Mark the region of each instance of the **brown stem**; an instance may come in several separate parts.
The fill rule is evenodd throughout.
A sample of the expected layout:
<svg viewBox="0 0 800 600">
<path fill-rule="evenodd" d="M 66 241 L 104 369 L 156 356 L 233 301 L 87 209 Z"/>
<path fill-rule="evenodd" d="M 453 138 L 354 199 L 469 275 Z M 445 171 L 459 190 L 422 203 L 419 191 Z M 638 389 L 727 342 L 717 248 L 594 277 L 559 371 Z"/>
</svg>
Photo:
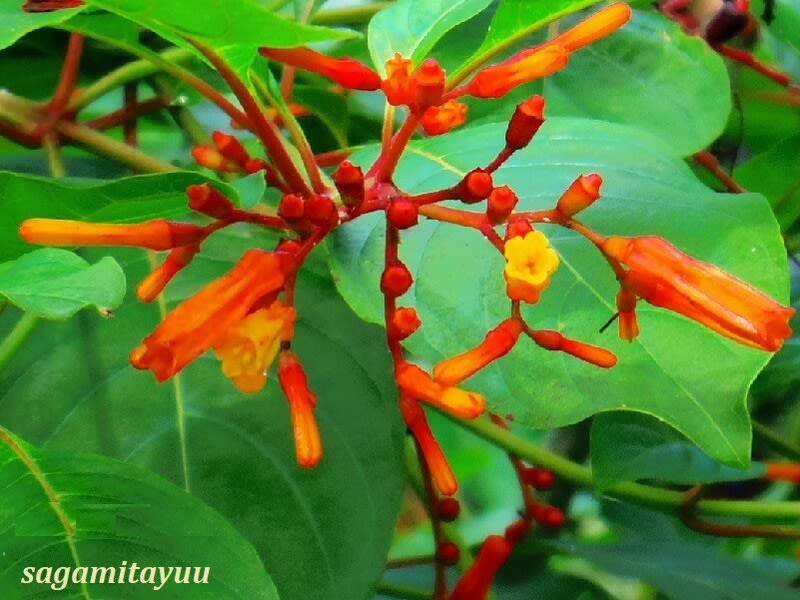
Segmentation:
<svg viewBox="0 0 800 600">
<path fill-rule="evenodd" d="M 137 125 L 138 114 L 123 121 L 123 138 L 128 145 L 133 146 L 138 146 Z M 131 110 L 137 106 L 138 90 L 138 82 L 128 82 L 123 86 L 124 104 L 124 109 Z"/>
<path fill-rule="evenodd" d="M 694 160 L 706 169 L 720 181 L 726 188 L 729 192 L 736 193 L 745 193 L 747 190 L 737 183 L 721 166 L 717 158 L 710 151 L 702 151 L 693 155 Z"/>
<path fill-rule="evenodd" d="M 121 125 L 127 125 L 144 115 L 156 112 L 170 106 L 171 101 L 163 96 L 158 97 L 130 105 L 106 115 L 84 122 L 85 125 L 99 131 L 103 131 Z M 126 143 L 133 145 L 137 144 L 131 144 L 126 138 Z"/>
<path fill-rule="evenodd" d="M 738 525 L 714 523 L 700 518 L 696 515 L 696 508 L 704 490 L 703 486 L 697 485 L 686 492 L 684 502 L 679 511 L 679 515 L 683 523 L 688 527 L 696 531 L 706 534 L 721 537 L 763 537 L 787 539 L 800 539 L 800 530 L 788 527 L 764 525 Z"/>
</svg>

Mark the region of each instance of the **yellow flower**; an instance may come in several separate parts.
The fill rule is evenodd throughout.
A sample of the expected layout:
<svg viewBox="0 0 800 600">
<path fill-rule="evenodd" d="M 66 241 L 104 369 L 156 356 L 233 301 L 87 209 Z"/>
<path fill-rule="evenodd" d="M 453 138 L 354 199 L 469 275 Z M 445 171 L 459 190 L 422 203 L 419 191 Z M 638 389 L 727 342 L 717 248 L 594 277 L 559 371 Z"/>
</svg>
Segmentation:
<svg viewBox="0 0 800 600">
<path fill-rule="evenodd" d="M 216 355 L 222 362 L 222 371 L 242 392 L 251 393 L 259 391 L 264 387 L 267 379 L 267 370 L 275 359 L 280 348 L 281 342 L 290 340 L 293 336 L 293 330 L 296 313 L 294 308 L 285 306 L 279 301 L 275 301 L 268 308 L 256 310 L 227 330 L 222 338 L 214 347 Z"/>
<path fill-rule="evenodd" d="M 504 252 L 507 262 L 504 273 L 507 284 L 507 294 L 511 299 L 532 303 L 538 302 L 541 293 L 550 283 L 552 275 L 559 266 L 559 259 L 545 235 L 538 231 L 532 231 L 523 236 L 514 237 L 506 241 Z"/>
</svg>

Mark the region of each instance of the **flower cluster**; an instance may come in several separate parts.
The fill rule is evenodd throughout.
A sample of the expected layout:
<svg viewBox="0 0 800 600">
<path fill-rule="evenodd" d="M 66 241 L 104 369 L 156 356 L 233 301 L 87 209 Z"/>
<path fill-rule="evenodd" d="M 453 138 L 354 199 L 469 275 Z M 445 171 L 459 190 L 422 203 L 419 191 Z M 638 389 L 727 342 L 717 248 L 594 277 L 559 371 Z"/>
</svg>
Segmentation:
<svg viewBox="0 0 800 600">
<path fill-rule="evenodd" d="M 620 338 L 634 341 L 640 330 L 635 307 L 640 300 L 681 314 L 737 342 L 768 351 L 776 351 L 791 333 L 788 322 L 794 311 L 713 266 L 687 256 L 659 237 L 604 237 L 577 218 L 601 198 L 602 176 L 594 172 L 578 176 L 546 211 L 518 212 L 519 195 L 509 185 L 495 185 L 495 173 L 512 155 L 530 144 L 545 121 L 545 99 L 536 95 L 517 105 L 505 131 L 505 146 L 489 164 L 476 166 L 448 187 L 414 195 L 397 187 L 392 176 L 413 134 L 442 135 L 465 123 L 468 114 L 462 97 L 499 98 L 522 85 L 565 68 L 572 53 L 620 29 L 632 15 L 628 4 L 615 2 L 548 42 L 526 49 L 497 64 L 474 68 L 464 81 L 451 79 L 433 58 L 417 64 L 398 54 L 385 63 L 385 75 L 354 59 L 330 57 L 308 48 L 261 48 L 261 54 L 269 60 L 324 76 L 343 89 L 380 92 L 391 107 L 405 107 L 406 119 L 395 132 L 393 108 L 385 126 L 381 152 L 371 165 L 358 165 L 337 154 L 334 160 L 314 155 L 301 137 L 291 153 L 277 122 L 221 60 L 205 48 L 198 46 L 232 88 L 245 111 L 221 103 L 240 127 L 250 128 L 264 148 L 264 156 L 254 156 L 230 133 L 214 132 L 212 145 L 195 147 L 193 155 L 199 165 L 224 173 L 260 174 L 281 194 L 276 210 L 242 209 L 210 183 L 187 188 L 188 207 L 209 224 L 180 223 L 161 219 L 139 224 L 99 224 L 31 218 L 19 230 L 27 242 L 51 245 L 131 245 L 154 251 L 169 251 L 161 264 L 141 282 L 136 291 L 142 301 L 153 301 L 179 272 L 190 265 L 210 235 L 237 222 L 279 231 L 282 239 L 273 249 L 249 249 L 231 270 L 176 307 L 129 355 L 133 367 L 151 371 L 159 382 L 170 379 L 207 351 L 216 354 L 223 372 L 242 392 L 253 393 L 264 388 L 271 366 L 277 361 L 278 380 L 291 409 L 297 460 L 304 467 L 316 466 L 322 456 L 322 441 L 314 416 L 317 401 L 298 356 L 293 351 L 295 278 L 309 253 L 333 230 L 369 212 L 385 214 L 385 258 L 379 285 L 384 298 L 386 339 L 393 361 L 402 417 L 415 440 L 427 473 L 450 517 L 454 511 L 446 501 L 458 490 L 458 481 L 428 423 L 424 404 L 463 419 L 475 419 L 487 411 L 486 397 L 462 384 L 481 370 L 510 353 L 522 339 L 546 351 L 561 352 L 601 368 L 613 368 L 618 358 L 609 350 L 571 338 L 561 331 L 532 328 L 523 314 L 522 305 L 536 305 L 558 275 L 561 259 L 540 225 L 565 227 L 584 236 L 603 254 L 619 280 L 617 299 Z M 403 300 L 414 285 L 414 275 L 399 255 L 403 232 L 417 225 L 421 217 L 477 230 L 503 257 L 508 313 L 476 346 L 439 362 L 429 371 L 413 362 L 403 343 L 423 325 L 418 312 Z M 484 598 L 495 573 L 534 521 L 555 528 L 565 521 L 562 511 L 526 498 L 526 516 L 502 536 L 490 536 L 450 598 Z M 542 490 L 552 484 L 552 474 L 537 467 L 517 466 L 523 484 Z M 453 561 L 453 554 L 444 543 L 438 547 L 445 561 Z M 283 120 L 295 118 L 291 110 L 280 113 Z M 457 209 L 443 201 L 461 202 Z"/>
</svg>

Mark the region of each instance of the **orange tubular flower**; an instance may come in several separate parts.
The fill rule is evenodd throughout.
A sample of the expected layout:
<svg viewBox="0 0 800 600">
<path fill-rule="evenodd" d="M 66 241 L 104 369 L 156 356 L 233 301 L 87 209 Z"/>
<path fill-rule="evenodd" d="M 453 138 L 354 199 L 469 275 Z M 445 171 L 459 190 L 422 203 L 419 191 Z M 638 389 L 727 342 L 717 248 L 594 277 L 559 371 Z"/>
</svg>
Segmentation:
<svg viewBox="0 0 800 600">
<path fill-rule="evenodd" d="M 566 217 L 571 217 L 593 204 L 600 196 L 600 191 L 603 181 L 601 176 L 597 173 L 593 173 L 588 175 L 582 175 L 575 179 L 572 183 L 559 199 L 557 203 L 557 210 Z"/>
<path fill-rule="evenodd" d="M 318 464 L 323 455 L 321 439 L 317 423 L 313 413 L 317 400 L 315 394 L 310 390 L 305 372 L 297 356 L 292 351 L 286 351 L 281 354 L 279 369 L 279 380 L 285 395 L 289 402 L 291 411 L 297 460 L 299 465 L 305 468 L 313 468 Z"/>
<path fill-rule="evenodd" d="M 265 57 L 285 64 L 322 75 L 334 81 L 347 89 L 353 89 L 369 91 L 381 89 L 381 79 L 376 72 L 361 62 L 351 58 L 334 58 L 305 47 L 287 48 L 276 48 L 260 47 L 259 52 Z"/>
<path fill-rule="evenodd" d="M 787 481 L 795 484 L 800 485 L 800 464 L 796 463 L 790 463 L 766 462 L 766 471 L 762 478 L 767 480 L 780 481 Z"/>
<path fill-rule="evenodd" d="M 395 106 L 412 104 L 415 99 L 414 87 L 412 77 L 412 72 L 413 64 L 411 60 L 403 57 L 397 52 L 394 57 L 386 62 L 386 68 L 387 76 L 381 83 L 381 87 L 389 103 Z"/>
<path fill-rule="evenodd" d="M 407 394 L 401 393 L 400 398 L 400 409 L 405 422 L 418 444 L 433 481 L 440 493 L 449 496 L 455 494 L 458 489 L 458 482 L 446 457 L 435 437 L 429 425 L 425 414 L 419 403 Z"/>
<path fill-rule="evenodd" d="M 504 274 L 507 284 L 507 295 L 513 300 L 534 303 L 538 302 L 541 293 L 549 286 L 552 275 L 559 266 L 558 256 L 549 244 L 547 238 L 540 231 L 532 231 L 523 236 L 513 237 L 506 241 L 504 253 L 507 261 Z"/>
<path fill-rule="evenodd" d="M 626 270 L 619 276 L 622 287 L 654 305 L 675 311 L 725 336 L 745 345 L 769 351 L 777 351 L 792 332 L 787 321 L 796 313 L 794 309 L 780 304 L 755 288 L 712 265 L 695 259 L 683 253 L 662 238 L 647 235 L 647 237 L 609 237 L 599 246 L 606 255 L 620 264 Z"/>
<path fill-rule="evenodd" d="M 446 385 L 455 385 L 470 377 L 493 361 L 507 354 L 515 345 L 523 328 L 522 322 L 516 319 L 508 319 L 489 332 L 482 343 L 470 350 L 441 362 L 434 369 L 434 378 L 439 382 Z"/>
<path fill-rule="evenodd" d="M 450 600 L 485 600 L 496 574 L 511 554 L 513 549 L 513 544 L 502 536 L 496 535 L 490 535 L 485 540 L 474 562 L 463 575 L 449 597 Z"/>
<path fill-rule="evenodd" d="M 279 257 L 261 250 L 253 249 L 248 251 L 229 273 L 211 283 L 173 310 L 144 342 L 132 352 L 130 358 L 132 364 L 135 368 L 152 370 L 157 380 L 162 382 L 168 379 L 220 341 L 228 329 L 243 320 L 258 301 L 281 290 L 285 280 Z"/>
<path fill-rule="evenodd" d="M 395 372 L 396 379 L 401 391 L 440 408 L 456 416 L 466 419 L 473 419 L 484 413 L 486 408 L 485 398 L 479 394 L 466 391 L 456 387 L 444 385 L 436 381 L 427 373 L 418 366 L 405 362 L 398 365 Z"/>
<path fill-rule="evenodd" d="M 623 26 L 630 20 L 632 13 L 630 6 L 624 2 L 620 2 L 608 6 L 593 14 L 572 28 L 555 38 L 551 42 L 559 45 L 571 52 L 578 50 L 607 36 Z"/>
<path fill-rule="evenodd" d="M 238 389 L 246 393 L 255 393 L 263 388 L 267 380 L 267 371 L 277 355 L 282 342 L 291 341 L 296 313 L 295 308 L 284 306 L 281 302 L 276 300 L 269 307 L 256 310 L 228 328 L 213 346 L 216 354 L 222 362 L 222 372 L 231 379 Z"/>
<path fill-rule="evenodd" d="M 541 330 L 532 332 L 531 336 L 536 344 L 548 350 L 564 352 L 599 367 L 606 368 L 610 368 L 616 365 L 617 361 L 616 355 L 608 350 L 594 345 L 589 344 L 565 337 L 559 332 L 551 330 Z"/>
<path fill-rule="evenodd" d="M 619 327 L 619 338 L 626 341 L 632 341 L 638 336 L 640 332 L 637 315 L 635 311 L 637 299 L 636 294 L 621 288 L 616 297 L 616 302 L 618 311 Z"/>
<path fill-rule="evenodd" d="M 439 106 L 433 106 L 428 108 L 423 114 L 420 122 L 422 127 L 426 134 L 433 136 L 447 133 L 466 122 L 468 108 L 466 104 L 451 99 Z"/>
<path fill-rule="evenodd" d="M 193 258 L 200 251 L 200 247 L 197 243 L 177 248 L 171 251 L 164 262 L 141 281 L 136 290 L 137 296 L 144 302 L 151 302 L 158 296 L 177 273 L 190 263 Z"/>
<path fill-rule="evenodd" d="M 30 243 L 53 246 L 134 246 L 155 250 L 165 250 L 201 241 L 204 235 L 204 229 L 192 224 L 175 223 L 162 219 L 136 224 L 113 224 L 87 223 L 79 221 L 34 218 L 23 221 L 18 232 L 24 240 Z"/>
<path fill-rule="evenodd" d="M 479 98 L 500 98 L 518 86 L 550 75 L 564 68 L 568 64 L 569 52 L 557 44 L 549 43 L 525 50 L 498 64 L 490 66 L 478 72 L 475 76 L 467 85 L 466 93 Z"/>
</svg>

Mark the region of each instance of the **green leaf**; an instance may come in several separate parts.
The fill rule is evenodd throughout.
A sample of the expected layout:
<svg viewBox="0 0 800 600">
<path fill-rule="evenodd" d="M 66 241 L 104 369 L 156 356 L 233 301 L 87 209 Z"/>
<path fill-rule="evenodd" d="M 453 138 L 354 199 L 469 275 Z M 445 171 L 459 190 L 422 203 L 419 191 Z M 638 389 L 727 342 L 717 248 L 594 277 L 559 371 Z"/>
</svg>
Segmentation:
<svg viewBox="0 0 800 600">
<path fill-rule="evenodd" d="M 257 172 L 234 181 L 232 185 L 237 191 L 241 199 L 241 206 L 246 209 L 251 209 L 260 202 L 266 189 L 266 182 L 263 173 Z"/>
<path fill-rule="evenodd" d="M 403 429 L 392 384 L 391 365 L 381 331 L 360 321 L 339 297 L 329 278 L 306 272 L 299 277 L 296 296 L 299 315 L 293 347 L 303 362 L 318 402 L 317 411 L 325 454 L 317 469 L 301 469 L 296 463 L 289 410 L 274 373 L 262 393 L 244 396 L 221 374 L 219 361 L 210 353 L 189 366 L 177 380 L 159 386 L 150 374 L 132 369 L 127 356 L 161 319 L 158 305 L 144 305 L 130 297 L 111 320 L 88 319 L 82 313 L 68 323 L 40 323 L 0 379 L 0 423 L 49 448 L 101 453 L 137 464 L 182 485 L 224 515 L 253 544 L 274 581 L 282 600 L 367 599 L 381 574 L 400 505 L 404 483 L 402 456 Z M 196 259 L 169 286 L 167 300 L 170 307 L 229 269 L 247 247 L 265 243 L 246 226 L 236 226 L 213 235 Z M 115 253 L 131 281 L 137 281 L 152 267 L 142 251 L 130 249 Z M 6 330 L 15 322 L 13 310 L 0 314 L 0 330 Z"/>
<path fill-rule="evenodd" d="M 685 156 L 707 147 L 724 130 L 731 108 L 728 74 L 722 59 L 699 37 L 685 35 L 676 24 L 659 15 L 646 14 L 637 11 L 629 24 L 609 37 L 574 54 L 570 59 L 570 66 L 545 81 L 548 115 L 587 117 L 633 125 L 655 135 L 670 145 L 676 155 Z"/>
<path fill-rule="evenodd" d="M 18 439 L 0 427 L 0 539 L 4 550 L 0 558 L 0 586 L 7 598 L 26 599 L 49 597 L 128 599 L 152 598 L 157 587 L 166 597 L 197 600 L 213 599 L 278 600 L 277 592 L 252 546 L 221 516 L 206 505 L 166 481 L 129 464 L 100 457 L 38 449 Z M 94 572 L 97 583 L 91 584 L 92 567 L 112 567 L 116 584 L 98 583 L 103 572 Z M 191 568 L 190 584 L 177 583 L 172 567 Z M 204 580 L 204 567 L 209 569 L 206 583 L 192 583 Z M 138 573 L 132 569 L 134 562 L 140 567 Z M 157 567 L 164 568 L 164 580 Z M 109 570 L 106 581 L 112 581 Z"/>
<path fill-rule="evenodd" d="M 399 0 L 377 14 L 370 22 L 368 30 L 368 44 L 373 63 L 380 73 L 385 73 L 385 63 L 397 53 L 412 60 L 415 65 L 420 63 L 427 55 L 436 43 L 453 27 L 471 18 L 483 10 L 490 4 L 490 0 L 458 0 L 449 2 L 444 0 Z"/>
<path fill-rule="evenodd" d="M 781 228 L 785 231 L 793 227 L 800 219 L 800 132 L 777 143 L 769 150 L 755 156 L 736 169 L 735 177 L 738 182 L 746 188 L 763 194 L 770 200 Z"/>
<path fill-rule="evenodd" d="M 484 393 L 499 414 L 513 413 L 519 423 L 535 428 L 549 428 L 574 423 L 600 411 L 615 409 L 637 410 L 664 420 L 717 460 L 744 467 L 749 461 L 750 429 L 745 406 L 745 392 L 770 355 L 734 343 L 674 313 L 643 305 L 639 308 L 642 334 L 634 344 L 620 341 L 612 330 L 600 335 L 599 329 L 615 311 L 614 299 L 618 286 L 607 264 L 588 242 L 572 232 L 542 225 L 563 262 L 539 304 L 524 310 L 534 327 L 558 329 L 567 336 L 608 347 L 620 357 L 618 366 L 604 371 L 563 354 L 546 352 L 530 343 L 520 343 L 509 356 L 464 384 Z M 548 120 L 531 146 L 516 154 L 496 174 L 495 183 L 512 185 L 520 197 L 519 210 L 549 209 L 578 174 L 598 171 L 605 179 L 603 199 L 585 212 L 584 220 L 603 234 L 660 235 L 699 259 L 711 262 L 781 299 L 787 290 L 786 258 L 777 226 L 762 196 L 717 194 L 702 185 L 665 144 L 637 129 L 598 121 L 553 118 Z M 403 234 L 400 255 L 417 279 L 412 291 L 400 299 L 401 305 L 416 305 L 424 325 L 407 343 L 410 350 L 431 363 L 478 345 L 487 331 L 507 317 L 509 308 L 502 272 L 505 260 L 478 233 L 449 225 L 427 222 Z M 395 181 L 404 190 L 415 193 L 451 186 L 476 165 L 486 165 L 503 146 L 502 128 L 488 124 L 414 144 L 402 159 Z M 383 220 L 379 215 L 369 215 L 337 230 L 331 250 L 332 264 L 340 292 L 363 319 L 382 323 L 382 300 L 378 284 L 383 263 Z M 354 160 L 367 165 L 374 151 L 355 156 Z"/>
<path fill-rule="evenodd" d="M 107 313 L 121 304 L 125 295 L 126 285 L 125 276 L 119 264 L 112 257 L 105 257 L 92 265 L 72 252 L 53 248 L 44 248 L 24 255 L 13 261 L 0 264 L 0 295 L 21 309 L 47 319 L 67 319 L 83 308 L 94 307 L 102 313 Z"/>
<path fill-rule="evenodd" d="M 51 12 L 29 13 L 22 10 L 22 3 L 18 0 L 0 0 L 0 22 L 2 26 L 0 30 L 0 49 L 11 46 L 24 35 L 38 29 L 60 23 L 66 20 L 85 9 L 85 7 L 59 10 Z"/>
<path fill-rule="evenodd" d="M 621 503 L 604 503 L 603 514 L 609 519 L 617 538 L 612 542 L 594 543 L 572 539 L 558 540 L 550 544 L 572 555 L 586 559 L 598 567 L 620 576 L 640 579 L 652 585 L 672 600 L 790 600 L 797 597 L 797 590 L 791 587 L 791 581 L 800 574 L 796 561 L 774 557 L 756 559 L 729 555 L 724 549 L 721 541 L 699 536 L 682 526 L 677 520 L 662 513 Z"/>
<path fill-rule="evenodd" d="M 201 42 L 222 56 L 241 76 L 245 76 L 259 46 L 284 47 L 293 47 L 326 40 L 344 39 L 354 36 L 352 32 L 302 24 L 284 18 L 271 12 L 255 0 L 238 0 L 232 3 L 221 0 L 198 0 L 193 2 L 190 9 L 180 3 L 151 0 L 87 0 L 87 4 L 125 17 L 155 32 L 177 45 L 187 48 L 193 48 L 185 39 L 190 38 Z"/>
<path fill-rule="evenodd" d="M 642 479 L 654 479 L 670 483 L 687 484 L 697 484 L 754 479 L 763 475 L 765 468 L 762 463 L 752 463 L 749 469 L 736 469 L 719 464 L 664 423 L 640 413 L 626 412 L 613 412 L 597 415 L 592 422 L 591 439 L 592 470 L 597 487 L 603 489 L 620 482 Z"/>
<path fill-rule="evenodd" d="M 462 68 L 453 75 L 459 78 L 464 71 L 484 62 L 505 51 L 551 22 L 598 3 L 601 0 L 501 0 L 485 38 L 480 46 Z"/>
<path fill-rule="evenodd" d="M 211 182 L 231 198 L 238 201 L 238 192 L 232 187 L 198 173 L 186 172 L 137 176 L 99 182 L 90 180 L 62 181 L 0 171 L 0 210 L 3 215 L 3 226 L 0 230 L 0 259 L 8 260 L 31 250 L 31 246 L 23 242 L 18 236 L 17 229 L 23 220 L 34 217 L 74 219 L 96 222 L 139 222 L 154 218 L 175 216 L 186 213 L 187 199 L 184 191 L 190 185 Z"/>
</svg>

